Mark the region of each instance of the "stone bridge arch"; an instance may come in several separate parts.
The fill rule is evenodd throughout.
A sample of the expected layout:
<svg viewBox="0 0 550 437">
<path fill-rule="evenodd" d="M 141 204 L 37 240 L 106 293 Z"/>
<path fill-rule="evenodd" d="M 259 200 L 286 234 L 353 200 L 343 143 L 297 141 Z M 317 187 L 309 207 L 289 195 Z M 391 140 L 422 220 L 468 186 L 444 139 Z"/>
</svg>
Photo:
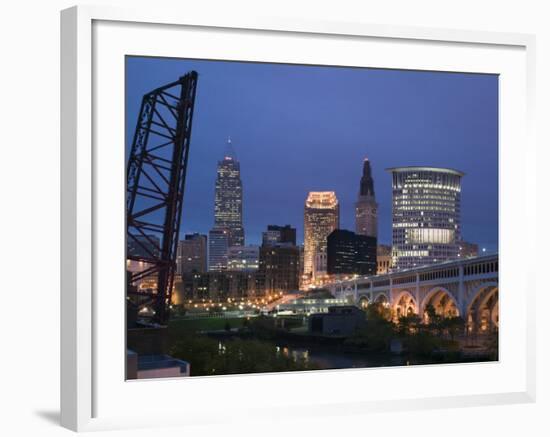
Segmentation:
<svg viewBox="0 0 550 437">
<path fill-rule="evenodd" d="M 375 303 L 379 303 L 385 305 L 390 305 L 390 300 L 386 292 L 382 291 L 377 293 L 373 296 L 373 302 Z"/>
<path fill-rule="evenodd" d="M 371 296 L 366 294 L 364 294 L 359 296 L 357 302 L 357 306 L 362 309 L 366 309 L 369 304 L 371 301 Z"/>
<path fill-rule="evenodd" d="M 463 316 L 458 301 L 452 292 L 444 286 L 435 286 L 428 291 L 423 298 L 420 307 L 419 315 L 425 319 L 425 312 L 428 305 L 432 305 L 435 310 L 436 314 L 446 317 L 450 317 Z"/>
<path fill-rule="evenodd" d="M 498 282 L 494 281 L 480 283 L 468 295 L 468 300 L 466 304 L 466 319 L 468 332 L 478 333 L 488 332 L 499 328 L 499 309 Z"/>
<path fill-rule="evenodd" d="M 418 304 L 412 292 L 408 290 L 398 290 L 394 295 L 391 302 L 392 310 L 396 319 L 398 319 L 403 316 L 407 316 L 415 314 L 418 314 Z"/>
</svg>

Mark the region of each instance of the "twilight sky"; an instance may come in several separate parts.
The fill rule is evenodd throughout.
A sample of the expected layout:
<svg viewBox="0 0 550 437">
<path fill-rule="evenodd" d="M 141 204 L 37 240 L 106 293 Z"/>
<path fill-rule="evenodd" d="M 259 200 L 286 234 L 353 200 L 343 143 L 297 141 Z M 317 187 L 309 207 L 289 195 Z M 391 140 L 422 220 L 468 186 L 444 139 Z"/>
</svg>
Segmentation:
<svg viewBox="0 0 550 437">
<path fill-rule="evenodd" d="M 290 224 L 297 228 L 297 238 L 302 243 L 304 202 L 309 191 L 335 191 L 340 203 L 341 228 L 354 230 L 354 204 L 358 193 L 363 159 L 368 156 L 373 169 L 376 198 L 379 205 L 379 242 L 391 244 L 391 179 L 385 168 L 414 165 L 451 167 L 467 173 L 462 182 L 462 233 L 465 240 L 475 242 L 491 251 L 498 249 L 498 76 L 492 75 L 466 74 L 338 67 L 326 67 L 133 57 L 126 57 L 127 154 L 130 148 L 142 95 L 195 69 L 199 75 L 184 201 L 181 234 L 196 232 L 207 234 L 214 221 L 214 185 L 217 161 L 222 159 L 227 137 L 231 136 L 237 158 L 240 162 L 244 196 L 243 210 L 246 244 L 258 244 L 268 224 Z"/>
</svg>

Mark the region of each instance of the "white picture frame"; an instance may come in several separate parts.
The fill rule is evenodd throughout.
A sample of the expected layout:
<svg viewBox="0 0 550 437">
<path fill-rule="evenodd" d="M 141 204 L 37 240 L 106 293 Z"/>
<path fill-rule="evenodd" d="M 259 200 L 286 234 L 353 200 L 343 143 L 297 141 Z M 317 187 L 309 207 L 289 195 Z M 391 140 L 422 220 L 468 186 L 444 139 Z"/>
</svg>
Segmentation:
<svg viewBox="0 0 550 437">
<path fill-rule="evenodd" d="M 119 120 L 124 79 L 120 53 L 159 56 L 181 56 L 174 48 L 156 43 L 181 31 L 190 36 L 195 32 L 207 38 L 221 31 L 226 38 L 244 42 L 253 39 L 246 58 L 308 63 L 298 52 L 285 52 L 289 40 L 297 46 L 316 40 L 352 45 L 371 44 L 373 57 L 380 56 L 377 68 L 418 68 L 419 61 L 425 69 L 465 70 L 503 74 L 506 79 L 501 89 L 505 109 L 500 113 L 501 126 L 500 187 L 503 284 L 509 283 L 516 292 L 513 306 L 506 291 L 501 294 L 502 323 L 515 323 L 517 330 L 502 328 L 503 353 L 499 363 L 449 366 L 312 372 L 303 374 L 232 376 L 187 379 L 186 393 L 203 400 L 223 383 L 226 390 L 258 390 L 262 387 L 274 387 L 269 400 L 255 397 L 255 406 L 243 397 L 244 407 L 254 412 L 254 420 L 265 421 L 277 415 L 363 414 L 367 412 L 531 402 L 535 400 L 535 313 L 534 309 L 535 273 L 519 252 L 515 256 L 512 249 L 522 243 L 534 248 L 536 234 L 535 217 L 524 208 L 513 209 L 503 195 L 520 197 L 524 205 L 535 206 L 535 172 L 536 148 L 533 136 L 534 66 L 535 38 L 531 35 L 347 23 L 285 20 L 279 18 L 196 16 L 190 11 L 148 9 L 142 10 L 79 6 L 62 11 L 61 16 L 61 320 L 61 424 L 77 431 L 130 427 L 216 423 L 233 420 L 231 407 L 225 411 L 215 402 L 209 406 L 209 414 L 201 414 L 183 401 L 179 408 L 171 402 L 182 388 L 179 380 L 124 382 L 124 348 L 122 323 L 123 290 L 110 296 L 104 295 L 101 286 L 106 280 L 123 281 L 123 271 L 106 273 L 106 263 L 123 258 L 122 246 L 107 241 L 122 229 L 118 208 L 113 214 L 114 227 L 107 229 L 110 218 L 105 216 L 105 208 L 123 206 L 123 188 L 108 196 L 107 189 L 120 183 L 124 167 L 120 168 L 120 129 L 103 121 L 104 93 L 110 92 L 113 120 Z M 383 395 L 384 386 L 375 387 L 372 374 L 380 381 L 414 372 L 415 378 L 422 379 L 428 371 L 443 377 L 448 374 L 470 379 L 456 386 L 444 388 L 412 386 Z M 223 59 L 239 59 L 244 55 L 218 41 L 215 47 L 200 43 L 192 56 L 210 58 L 220 51 L 228 53 Z M 307 394 L 294 404 L 286 405 L 275 388 L 282 381 L 295 384 Z M 140 411 L 130 403 L 142 390 L 149 396 L 166 396 L 162 408 Z M 337 390 L 368 382 L 374 393 Z M 115 158 L 106 163 L 104 145 L 111 135 Z M 418 53 L 427 59 L 407 59 L 406 46 L 411 49 L 428 46 Z M 507 235 L 518 223 L 523 225 L 523 240 Z M 346 65 L 338 53 L 328 50 L 323 56 L 335 58 L 330 62 Z M 507 177 L 515 166 L 517 180 L 513 185 Z M 139 38 L 145 31 L 149 40 L 160 39 L 148 45 Z M 518 264 L 520 271 L 506 273 L 505 267 Z M 391 61 L 391 55 L 393 50 L 400 50 L 400 60 Z M 479 373 L 478 389 L 468 383 Z M 100 256 L 106 250 L 112 253 L 113 258 Z M 269 50 L 256 41 L 270 42 Z M 111 305 L 116 296 L 120 296 L 120 304 Z M 430 53 L 438 53 L 437 59 L 428 58 Z M 173 411 L 188 411 L 186 417 Z M 446 53 L 456 49 L 455 57 Z M 384 50 L 374 47 L 384 43 Z M 330 400 L 322 393 L 332 393 Z"/>
</svg>

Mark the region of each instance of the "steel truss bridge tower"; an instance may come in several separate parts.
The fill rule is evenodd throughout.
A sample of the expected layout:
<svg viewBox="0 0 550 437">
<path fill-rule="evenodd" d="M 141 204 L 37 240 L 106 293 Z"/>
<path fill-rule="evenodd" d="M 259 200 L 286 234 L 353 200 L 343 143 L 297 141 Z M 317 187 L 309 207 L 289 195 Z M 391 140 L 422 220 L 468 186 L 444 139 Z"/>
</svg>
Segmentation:
<svg viewBox="0 0 550 437">
<path fill-rule="evenodd" d="M 194 106 L 198 75 L 194 70 L 174 81 L 144 95 L 142 101 L 127 166 L 127 194 L 126 198 L 127 242 L 127 259 L 142 267 L 128 274 L 127 285 L 127 297 L 140 306 L 151 305 L 155 312 L 154 321 L 161 324 L 167 321 L 169 313 L 169 307 L 176 268 L 176 254 L 179 235 Z M 144 291 L 138 289 L 137 284 L 148 280 L 157 286 Z"/>
</svg>

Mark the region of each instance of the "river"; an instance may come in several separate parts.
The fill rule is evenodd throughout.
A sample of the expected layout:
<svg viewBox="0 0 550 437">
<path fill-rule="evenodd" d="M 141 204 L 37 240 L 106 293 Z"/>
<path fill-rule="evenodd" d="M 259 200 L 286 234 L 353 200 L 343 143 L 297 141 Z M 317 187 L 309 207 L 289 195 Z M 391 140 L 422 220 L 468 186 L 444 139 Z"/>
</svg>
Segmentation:
<svg viewBox="0 0 550 437">
<path fill-rule="evenodd" d="M 405 357 L 388 353 L 353 353 L 341 351 L 334 347 L 317 345 L 307 348 L 302 346 L 286 344 L 276 344 L 278 353 L 284 354 L 286 356 L 291 356 L 296 360 L 304 359 L 305 362 L 313 364 L 321 369 L 363 368 L 369 367 L 392 366 L 401 366 L 410 364 Z"/>
</svg>

